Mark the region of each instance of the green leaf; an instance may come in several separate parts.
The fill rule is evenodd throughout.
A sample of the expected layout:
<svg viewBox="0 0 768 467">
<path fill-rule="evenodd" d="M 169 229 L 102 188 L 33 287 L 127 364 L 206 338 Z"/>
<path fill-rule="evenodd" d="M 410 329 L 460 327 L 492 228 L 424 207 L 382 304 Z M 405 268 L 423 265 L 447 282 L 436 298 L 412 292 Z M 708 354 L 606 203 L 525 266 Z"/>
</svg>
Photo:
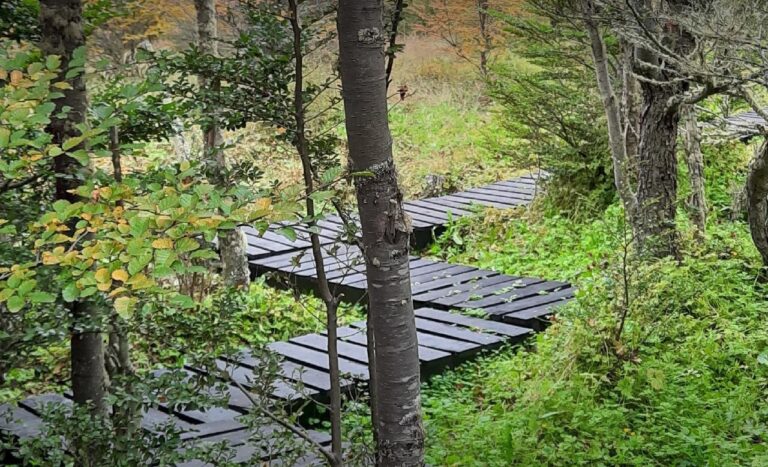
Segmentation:
<svg viewBox="0 0 768 467">
<path fill-rule="evenodd" d="M 7 303 L 7 307 L 10 312 L 14 313 L 20 311 L 24 307 L 25 303 L 24 298 L 17 295 L 14 295 L 8 299 Z"/>
<path fill-rule="evenodd" d="M 321 191 L 313 192 L 310 196 L 310 198 L 317 202 L 328 200 L 334 197 L 335 193 L 335 192 L 331 190 L 327 190 L 325 191 Z"/>
<path fill-rule="evenodd" d="M 38 282 L 34 279 L 30 279 L 23 281 L 21 285 L 19 286 L 17 290 L 19 295 L 24 296 L 26 295 L 34 289 L 37 283 Z"/>
<path fill-rule="evenodd" d="M 0 148 L 4 148 L 8 147 L 11 131 L 7 128 L 1 128 L 0 126 Z"/>
<path fill-rule="evenodd" d="M 76 301 L 79 296 L 79 290 L 75 283 L 69 283 L 62 291 L 62 296 L 65 301 L 70 303 Z"/>
<path fill-rule="evenodd" d="M 193 308 L 195 305 L 195 301 L 190 297 L 186 295 L 181 294 L 177 294 L 169 301 L 173 304 L 185 309 Z"/>
<path fill-rule="evenodd" d="M 760 354 L 759 354 L 757 358 L 757 362 L 762 365 L 768 365 L 768 352 L 764 352 Z"/>
<path fill-rule="evenodd" d="M 14 274 L 9 277 L 7 281 L 7 286 L 12 289 L 14 289 L 18 288 L 22 281 L 22 280 L 21 276 Z"/>
<path fill-rule="evenodd" d="M 69 138 L 62 143 L 61 148 L 65 151 L 67 151 L 82 143 L 84 141 L 84 137 L 82 136 L 75 136 L 77 137 L 73 137 Z"/>
<path fill-rule="evenodd" d="M 291 241 L 296 241 L 297 237 L 296 231 L 292 228 L 288 227 L 283 227 L 277 230 L 278 234 L 282 235 Z"/>
<path fill-rule="evenodd" d="M 33 303 L 51 303 L 55 302 L 55 296 L 51 293 L 40 291 L 35 291 L 28 295 L 29 300 Z"/>
</svg>

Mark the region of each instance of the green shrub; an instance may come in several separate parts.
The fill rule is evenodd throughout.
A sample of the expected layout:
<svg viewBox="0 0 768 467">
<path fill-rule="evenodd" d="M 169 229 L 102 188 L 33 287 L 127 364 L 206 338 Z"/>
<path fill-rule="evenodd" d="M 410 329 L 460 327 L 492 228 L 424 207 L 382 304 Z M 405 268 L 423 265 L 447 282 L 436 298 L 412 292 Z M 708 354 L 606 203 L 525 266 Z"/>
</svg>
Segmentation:
<svg viewBox="0 0 768 467">
<path fill-rule="evenodd" d="M 617 328 L 625 302 L 621 260 L 599 272 L 580 275 L 579 299 L 561 310 L 551 328 L 536 337 L 532 350 L 508 350 L 435 380 L 425 392 L 429 464 L 443 465 L 767 465 L 768 407 L 764 402 L 768 381 L 768 331 L 764 325 L 767 289 L 755 284 L 756 262 L 753 251 L 743 249 L 748 235 L 741 224 L 730 224 L 712 232 L 703 252 L 678 264 L 664 261 L 653 265 L 632 264 L 628 289 L 630 298 L 626 323 L 618 335 Z M 561 248 L 552 250 L 573 260 L 556 263 L 549 256 L 550 269 L 586 263 L 586 255 L 569 249 L 576 237 L 600 237 L 603 226 L 574 227 L 578 234 L 566 236 Z M 546 235 L 557 238 L 568 223 L 541 221 L 552 230 Z M 512 269 L 520 260 L 514 258 L 508 263 Z"/>
</svg>

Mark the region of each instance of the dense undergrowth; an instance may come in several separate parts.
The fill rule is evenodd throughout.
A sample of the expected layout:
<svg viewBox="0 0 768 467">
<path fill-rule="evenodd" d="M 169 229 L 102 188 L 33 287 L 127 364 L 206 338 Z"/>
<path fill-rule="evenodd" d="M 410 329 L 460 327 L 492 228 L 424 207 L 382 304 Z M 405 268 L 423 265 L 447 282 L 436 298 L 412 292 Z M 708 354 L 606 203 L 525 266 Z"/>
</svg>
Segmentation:
<svg viewBox="0 0 768 467">
<path fill-rule="evenodd" d="M 509 273 L 570 280 L 579 286 L 578 299 L 561 309 L 549 328 L 523 349 L 508 349 L 433 379 L 423 393 L 428 432 L 428 461 L 434 465 L 761 465 L 768 463 L 768 405 L 768 333 L 763 326 L 768 289 L 757 282 L 759 263 L 745 223 L 731 220 L 731 192 L 744 175 L 735 170 L 749 151 L 734 145 L 706 149 L 711 153 L 706 172 L 711 215 L 705 242 L 698 242 L 687 223 L 682 201 L 678 218 L 686 257 L 679 263 L 671 260 L 648 264 L 633 259 L 621 209 L 614 204 L 602 213 L 565 217 L 545 199 L 529 211 L 488 212 L 481 222 L 458 221 L 450 227 L 430 252 L 451 261 L 469 263 Z"/>
<path fill-rule="evenodd" d="M 430 461 L 436 465 L 563 465 L 567 464 L 640 465 L 707 465 L 762 464 L 768 461 L 766 446 L 768 410 L 764 403 L 768 382 L 768 333 L 763 325 L 767 290 L 755 284 L 753 263 L 740 255 L 714 251 L 679 263 L 664 262 L 653 265 L 634 265 L 629 287 L 630 305 L 624 308 L 624 288 L 620 267 L 612 266 L 609 270 L 582 280 L 578 301 L 562 309 L 552 326 L 536 338 L 533 351 L 507 351 L 437 378 L 426 391 L 424 404 L 429 424 Z M 738 238 L 724 232 L 733 253 L 739 249 Z M 624 309 L 628 313 L 621 334 L 617 330 Z"/>
</svg>

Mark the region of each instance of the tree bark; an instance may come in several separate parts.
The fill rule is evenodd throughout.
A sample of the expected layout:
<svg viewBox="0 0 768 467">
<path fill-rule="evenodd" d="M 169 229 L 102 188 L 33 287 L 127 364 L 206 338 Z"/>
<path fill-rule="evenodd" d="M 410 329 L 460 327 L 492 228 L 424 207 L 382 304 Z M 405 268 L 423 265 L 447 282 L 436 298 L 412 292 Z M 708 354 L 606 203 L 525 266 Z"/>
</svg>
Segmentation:
<svg viewBox="0 0 768 467">
<path fill-rule="evenodd" d="M 78 301 L 71 306 L 73 323 L 70 342 L 73 398 L 75 403 L 90 406 L 95 413 L 104 414 L 106 409 L 105 398 L 106 393 L 105 384 L 104 347 L 98 308 L 92 302 Z M 47 55 L 60 55 L 62 64 L 61 80 L 65 80 L 67 69 L 77 49 L 85 46 L 82 19 L 82 0 L 40 0 L 41 51 Z M 63 97 L 55 101 L 56 109 L 48 128 L 54 143 L 59 144 L 80 134 L 76 126 L 85 122 L 87 100 L 84 76 L 80 73 L 67 80 L 72 88 L 63 90 Z M 73 158 L 63 154 L 54 158 L 56 198 L 75 202 L 80 198 L 72 191 L 82 184 L 83 173 L 89 170 Z M 66 107 L 68 111 L 65 117 L 57 117 Z"/>
<path fill-rule="evenodd" d="M 598 25 L 594 18 L 594 6 L 592 0 L 583 0 L 582 6 L 584 17 L 584 22 L 590 37 L 590 43 L 598 88 L 606 115 L 613 166 L 615 185 L 626 211 L 630 218 L 634 217 L 637 202 L 629 180 L 628 155 L 627 151 L 625 131 L 632 131 L 623 122 L 619 104 L 611 81 L 605 43 Z"/>
<path fill-rule="evenodd" d="M 246 289 L 250 282 L 250 271 L 247 260 L 245 236 L 240 229 L 227 230 L 219 233 L 219 249 L 222 266 L 222 276 L 226 285 Z M 207 167 L 211 170 L 214 183 L 223 188 L 227 186 L 226 166 L 225 155 L 222 149 L 223 137 L 219 126 L 214 115 L 211 123 L 203 127 L 204 158 Z M 195 0 L 197 18 L 199 47 L 202 53 L 218 56 L 218 45 L 216 5 L 215 0 Z M 221 87 L 217 79 L 202 75 L 199 78 L 201 89 L 207 87 L 213 90 L 217 90 Z"/>
<path fill-rule="evenodd" d="M 641 253 L 652 257 L 661 258 L 668 256 L 679 257 L 675 219 L 677 191 L 677 164 L 676 149 L 679 119 L 679 108 L 669 108 L 667 104 L 677 93 L 673 86 L 668 84 L 661 85 L 647 82 L 640 82 L 643 93 L 643 110 L 640 127 L 640 143 L 638 157 L 638 175 L 636 236 Z"/>
<path fill-rule="evenodd" d="M 649 257 L 662 258 L 667 256 L 680 257 L 676 226 L 677 176 L 677 158 L 676 149 L 682 97 L 689 85 L 677 73 L 674 62 L 669 62 L 664 55 L 667 51 L 650 49 L 645 46 L 640 46 L 635 49 L 634 72 L 644 77 L 640 81 L 643 99 L 640 127 L 637 168 L 638 172 L 636 237 L 640 253 Z M 639 8 L 644 17 L 640 19 L 642 28 L 675 54 L 684 55 L 695 48 L 695 40 L 691 34 L 673 22 L 659 20 L 660 4 L 644 1 Z M 688 0 L 673 0 L 666 3 L 667 8 L 682 15 Z"/>
<path fill-rule="evenodd" d="M 705 235 L 707 216 L 707 209 L 704 174 L 704 163 L 701 145 L 701 135 L 694 106 L 686 105 L 681 108 L 682 117 L 684 124 L 683 138 L 685 149 L 686 162 L 688 169 L 691 188 L 691 193 L 687 201 L 688 208 L 691 214 L 692 220 L 697 229 L 697 234 L 699 238 L 703 239 Z"/>
<path fill-rule="evenodd" d="M 383 8 L 381 0 L 340 0 L 338 14 L 341 75 L 351 170 L 367 173 L 356 178 L 357 201 L 362 229 L 362 240 L 367 274 L 370 316 L 374 323 L 375 363 L 377 370 L 376 402 L 379 421 L 378 431 L 377 464 L 383 466 L 424 465 L 424 439 L 420 402 L 420 373 L 417 342 L 410 283 L 409 256 L 410 219 L 402 209 L 402 197 L 392 156 L 392 142 L 388 124 L 388 111 L 386 99 L 385 49 L 386 35 L 382 24 Z"/>
<path fill-rule="evenodd" d="M 746 184 L 748 219 L 753 240 L 762 258 L 764 266 L 768 267 L 768 142 L 764 142 L 757 152 L 750 166 Z M 761 276 L 766 279 L 766 272 Z"/>
<path fill-rule="evenodd" d="M 489 57 L 492 47 L 492 39 L 490 35 L 488 22 L 489 18 L 489 0 L 477 0 L 477 4 L 480 36 L 479 40 L 481 41 L 480 59 L 479 68 L 484 78 L 488 76 L 488 63 Z"/>
</svg>

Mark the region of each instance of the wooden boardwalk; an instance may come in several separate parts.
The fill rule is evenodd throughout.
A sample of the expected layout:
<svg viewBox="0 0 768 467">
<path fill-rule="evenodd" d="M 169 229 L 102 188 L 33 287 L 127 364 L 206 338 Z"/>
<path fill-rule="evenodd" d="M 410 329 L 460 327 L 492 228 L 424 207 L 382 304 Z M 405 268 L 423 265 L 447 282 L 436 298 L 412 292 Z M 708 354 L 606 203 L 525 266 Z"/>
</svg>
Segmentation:
<svg viewBox="0 0 768 467">
<path fill-rule="evenodd" d="M 203 443 L 225 442 L 235 453 L 234 461 L 252 464 L 256 461 L 280 460 L 288 455 L 284 428 L 274 424 L 260 425 L 256 433 L 238 419 L 253 409 L 251 401 L 235 384 L 227 383 L 223 393 L 211 394 L 225 397 L 228 406 L 201 410 L 176 407 L 160 402 L 145 410 L 140 427 L 149 432 L 162 433 L 172 426 L 181 433 L 181 438 L 187 446 Z M 506 343 L 515 344 L 526 338 L 533 331 L 522 327 L 421 307 L 415 311 L 421 370 L 424 379 L 447 368 L 468 360 L 484 351 L 498 348 Z M 327 401 L 330 390 L 330 377 L 328 369 L 327 335 L 314 333 L 267 345 L 268 349 L 279 356 L 278 378 L 272 385 L 271 403 L 291 403 L 311 399 L 321 402 Z M 42 415 L 47 404 L 70 407 L 72 403 L 68 397 L 54 394 L 32 396 L 16 405 L 0 405 L 0 432 L 23 439 L 40 435 L 43 428 Z M 369 380 L 365 321 L 338 328 L 338 347 L 343 391 L 349 393 Z M 260 360 L 246 350 L 234 356 L 218 359 L 217 366 L 246 389 L 253 387 Z M 330 445 L 330 437 L 325 433 L 307 430 L 314 440 L 325 446 Z M 324 465 L 319 457 L 311 455 L 302 459 L 302 465 Z M 189 367 L 183 371 L 190 376 L 204 371 Z M 186 467 L 203 466 L 203 462 L 192 461 L 181 464 Z M 290 445 L 294 447 L 299 439 L 289 433 Z M 165 371 L 157 371 L 157 377 Z"/>
<path fill-rule="evenodd" d="M 425 308 L 419 308 L 415 311 L 421 373 L 424 379 L 474 357 L 481 352 L 495 349 L 506 343 L 511 344 L 520 342 L 532 333 L 530 329 L 483 319 L 469 317 L 441 310 Z M 330 381 L 327 347 L 327 336 L 323 333 L 312 333 L 284 341 L 268 344 L 267 348 L 279 357 L 278 366 L 278 378 L 273 384 L 271 398 L 275 403 L 292 404 L 310 399 L 323 403 L 328 401 Z M 353 394 L 369 380 L 365 321 L 338 328 L 338 344 L 340 369 L 343 375 L 341 386 L 344 393 Z M 246 349 L 235 355 L 219 359 L 216 366 L 246 388 L 250 388 L 255 378 L 255 371 L 263 363 Z M 245 411 L 249 410 L 248 400 L 237 394 L 237 389 L 233 387 L 230 391 L 230 407 L 236 410 Z"/>
<path fill-rule="evenodd" d="M 232 408 L 212 408 L 205 411 L 197 410 L 172 409 L 163 404 L 159 404 L 144 411 L 140 426 L 148 432 L 162 433 L 167 432 L 169 425 L 180 432 L 180 439 L 189 447 L 206 443 L 223 443 L 234 452 L 234 462 L 244 463 L 265 462 L 284 458 L 302 442 L 296 436 L 277 424 L 260 425 L 256 431 L 238 420 L 245 412 L 241 406 L 239 411 Z M 42 416 L 45 410 L 49 410 L 51 405 L 67 408 L 72 405 L 72 401 L 64 396 L 53 394 L 44 394 L 30 397 L 16 405 L 0 405 L 0 432 L 13 437 L 24 439 L 39 436 L 44 428 Z M 329 446 L 331 441 L 329 434 L 311 430 L 305 430 L 313 440 L 324 446 Z M 305 465 L 324 465 L 319 458 L 310 456 L 304 459 Z M 209 465 L 199 461 L 191 460 L 180 465 L 191 467 Z M 235 403 L 235 407 L 247 404 L 243 395 L 241 401 Z M 1 452 L 0 461 L 4 461 Z"/>
<path fill-rule="evenodd" d="M 420 248 L 430 243 L 434 235 L 438 234 L 450 220 L 475 214 L 480 209 L 489 207 L 505 209 L 528 205 L 534 198 L 538 189 L 538 175 L 527 175 L 448 195 L 404 202 L 404 209 L 411 216 L 413 229 L 412 242 L 415 247 Z M 253 228 L 247 226 L 241 227 L 247 238 L 247 254 L 251 260 L 304 249 L 310 246 L 308 225 L 299 223 L 290 224 L 297 237 L 292 240 L 278 232 L 288 224 L 272 224 L 268 230 L 261 234 Z M 350 243 L 343 220 L 338 216 L 332 215 L 318 222 L 318 234 L 322 245 L 336 243 Z M 352 231 L 359 231 L 359 225 Z"/>
<path fill-rule="evenodd" d="M 412 256 L 410 262 L 413 299 L 415 306 L 443 309 L 479 310 L 492 319 L 537 330 L 544 328 L 546 318 L 554 307 L 573 297 L 575 290 L 568 283 L 537 278 L 511 276 L 468 266 L 453 264 Z M 341 294 L 345 300 L 354 302 L 362 300 L 366 296 L 367 284 L 364 262 L 359 247 L 343 245 L 323 248 L 325 268 L 330 283 L 336 293 Z M 309 250 L 305 250 L 250 261 L 254 274 L 273 274 L 271 282 L 286 287 L 294 287 L 308 291 L 314 291 L 317 284 L 314 260 Z"/>
<path fill-rule="evenodd" d="M 528 277 L 514 277 L 487 270 L 411 256 L 410 265 L 421 374 L 425 378 L 470 359 L 482 352 L 517 343 L 544 327 L 554 307 L 573 297 L 574 289 L 567 283 Z M 214 394 L 210 388 L 201 390 L 226 398 L 226 406 L 207 410 L 187 409 L 158 402 L 143 413 L 141 427 L 148 432 L 165 431 L 169 425 L 178 430 L 187 447 L 202 443 L 224 442 L 235 450 L 235 462 L 254 464 L 275 461 L 278 465 L 293 453 L 278 434 L 286 429 L 266 423 L 255 431 L 241 423 L 241 417 L 254 410 L 251 400 L 232 381 L 253 392 L 266 385 L 259 375 L 265 363 L 251 351 L 244 350 L 234 355 L 217 358 L 218 377 L 224 385 L 224 394 Z M 276 380 L 269 384 L 267 404 L 291 408 L 303 406 L 309 399 L 323 404 L 329 400 L 330 384 L 326 334 L 313 333 L 266 345 L 268 350 L 278 359 Z M 405 209 L 413 219 L 415 245 L 425 246 L 451 219 L 474 214 L 478 208 L 489 207 L 504 209 L 529 204 L 536 194 L 538 178 L 534 176 L 524 176 L 450 195 L 405 202 Z M 314 292 L 317 283 L 314 261 L 310 251 L 309 232 L 306 225 L 293 226 L 297 239 L 290 239 L 278 233 L 281 225 L 276 224 L 262 234 L 249 227 L 242 227 L 248 239 L 248 257 L 254 274 L 269 274 L 271 283 Z M 326 272 L 333 289 L 349 302 L 365 299 L 367 287 L 364 262 L 360 250 L 353 243 L 340 218 L 332 216 L 319 222 Z M 343 393 L 352 394 L 369 380 L 365 321 L 338 328 L 338 344 Z M 72 405 L 68 396 L 48 394 L 30 397 L 17 405 L 0 405 L 0 433 L 20 438 L 39 437 L 43 424 L 41 416 L 44 404 Z M 325 446 L 330 445 L 330 437 L 324 433 L 308 430 L 312 439 Z M 320 457 L 310 454 L 295 465 L 324 465 Z M 183 369 L 187 378 L 207 373 L 204 369 L 188 366 Z M 490 319 L 470 317 L 456 311 L 477 310 Z M 190 461 L 184 467 L 199 467 L 203 462 Z"/>
</svg>

